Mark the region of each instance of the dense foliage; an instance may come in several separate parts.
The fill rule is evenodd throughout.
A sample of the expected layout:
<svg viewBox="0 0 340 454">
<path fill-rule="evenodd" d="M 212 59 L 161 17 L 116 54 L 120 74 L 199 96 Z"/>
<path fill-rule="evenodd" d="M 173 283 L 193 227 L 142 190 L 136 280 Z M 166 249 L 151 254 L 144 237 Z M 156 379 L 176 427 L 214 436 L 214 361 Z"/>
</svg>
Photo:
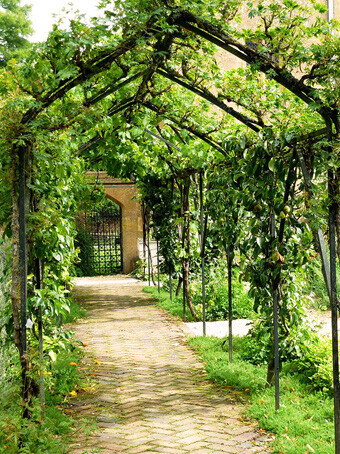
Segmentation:
<svg viewBox="0 0 340 454">
<path fill-rule="evenodd" d="M 5 66 L 11 58 L 18 58 L 18 56 L 22 56 L 24 51 L 30 47 L 27 37 L 32 33 L 31 23 L 28 16 L 31 7 L 27 5 L 21 6 L 21 0 L 0 0 L 0 66 Z"/>
</svg>

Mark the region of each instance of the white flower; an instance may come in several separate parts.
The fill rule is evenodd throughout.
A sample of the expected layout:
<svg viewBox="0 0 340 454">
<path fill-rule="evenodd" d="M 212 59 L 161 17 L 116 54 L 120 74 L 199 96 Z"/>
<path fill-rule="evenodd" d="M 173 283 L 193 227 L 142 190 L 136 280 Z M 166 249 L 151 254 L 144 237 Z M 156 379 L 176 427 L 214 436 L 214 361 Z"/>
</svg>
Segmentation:
<svg viewBox="0 0 340 454">
<path fill-rule="evenodd" d="M 30 329 L 32 328 L 34 323 L 33 322 L 31 319 L 27 319 L 26 326 L 26 327 Z"/>
</svg>

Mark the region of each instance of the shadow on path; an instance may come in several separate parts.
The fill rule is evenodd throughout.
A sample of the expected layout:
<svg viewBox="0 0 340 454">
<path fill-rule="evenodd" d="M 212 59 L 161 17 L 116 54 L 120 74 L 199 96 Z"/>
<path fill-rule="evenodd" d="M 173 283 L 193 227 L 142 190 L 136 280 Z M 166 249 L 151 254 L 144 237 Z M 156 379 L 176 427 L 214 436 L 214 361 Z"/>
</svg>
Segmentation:
<svg viewBox="0 0 340 454">
<path fill-rule="evenodd" d="M 142 284 L 132 279 L 120 277 L 80 278 L 74 290 L 78 299 L 88 312 L 88 317 L 75 325 L 76 336 L 87 345 L 89 350 L 100 363 L 97 368 L 98 390 L 93 394 L 84 394 L 73 403 L 78 415 L 95 415 L 101 430 L 85 441 L 80 438 L 70 448 L 71 454 L 83 454 L 91 452 L 132 454 L 137 453 L 202 454 L 219 453 L 266 454 L 270 452 L 266 445 L 266 436 L 258 432 L 255 425 L 241 421 L 243 406 L 230 391 L 220 389 L 207 381 L 203 367 L 186 343 L 182 324 L 155 306 L 148 295 L 142 292 Z"/>
</svg>

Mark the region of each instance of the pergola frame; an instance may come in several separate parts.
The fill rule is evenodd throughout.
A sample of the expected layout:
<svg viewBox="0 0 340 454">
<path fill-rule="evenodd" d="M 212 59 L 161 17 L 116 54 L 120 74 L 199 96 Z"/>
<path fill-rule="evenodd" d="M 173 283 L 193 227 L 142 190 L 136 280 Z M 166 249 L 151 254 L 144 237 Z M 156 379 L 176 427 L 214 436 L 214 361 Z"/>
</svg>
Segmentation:
<svg viewBox="0 0 340 454">
<path fill-rule="evenodd" d="M 28 126 L 44 111 L 56 101 L 63 98 L 70 90 L 97 75 L 106 71 L 128 50 L 133 50 L 141 37 L 155 37 L 154 53 L 149 68 L 122 80 L 115 80 L 85 101 L 87 106 L 93 105 L 141 77 L 142 81 L 134 96 L 115 105 L 106 114 L 115 115 L 129 108 L 143 106 L 159 115 L 163 115 L 153 103 L 145 99 L 147 82 L 157 74 L 166 78 L 210 102 L 238 120 L 256 133 L 265 125 L 256 124 L 254 120 L 224 103 L 206 91 L 191 84 L 168 71 L 164 65 L 174 37 L 171 33 L 163 35 L 151 19 L 143 31 L 131 35 L 114 48 L 102 53 L 85 63 L 75 77 L 63 79 L 56 89 L 45 94 L 41 99 L 39 105 L 29 109 L 22 115 L 21 126 Z M 198 17 L 186 10 L 177 7 L 172 9 L 167 18 L 169 25 L 176 26 L 182 30 L 189 31 L 234 55 L 243 61 L 250 64 L 256 63 L 259 71 L 265 73 L 270 71 L 272 79 L 309 105 L 318 101 L 317 111 L 325 122 L 325 128 L 294 140 L 294 146 L 298 146 L 298 142 L 313 137 L 326 135 L 331 142 L 340 135 L 339 113 L 337 107 L 331 108 L 323 103 L 317 92 L 285 70 L 281 70 L 273 61 L 250 46 L 239 42 L 219 27 Z M 23 371 L 24 397 L 28 399 L 25 387 L 25 372 L 27 368 L 27 340 L 26 336 L 27 308 L 27 257 L 26 247 L 27 239 L 25 226 L 26 212 L 26 173 L 28 152 L 32 146 L 32 141 L 13 145 L 12 153 L 18 158 L 18 199 L 13 208 L 13 225 L 18 224 L 18 231 L 13 230 L 13 236 L 19 239 L 18 246 L 13 248 L 14 263 L 20 264 L 13 272 L 12 287 L 12 302 L 14 310 L 20 309 L 20 326 L 15 322 L 15 341 L 19 350 Z M 336 454 L 340 454 L 340 396 L 337 317 L 338 307 L 336 281 L 336 218 L 338 207 L 336 197 L 336 180 L 333 170 L 328 171 L 328 185 L 330 201 L 329 212 L 330 261 L 328 266 L 321 229 L 318 233 L 324 266 L 330 270 L 326 281 L 332 308 L 332 326 L 333 368 Z M 223 146 L 212 139 L 209 135 L 192 127 L 176 124 L 223 153 Z M 100 140 L 100 136 L 79 147 L 80 153 Z M 304 168 L 303 157 L 299 155 L 300 162 L 307 188 L 311 188 Z M 165 117 L 172 121 L 170 113 L 163 113 Z"/>
</svg>

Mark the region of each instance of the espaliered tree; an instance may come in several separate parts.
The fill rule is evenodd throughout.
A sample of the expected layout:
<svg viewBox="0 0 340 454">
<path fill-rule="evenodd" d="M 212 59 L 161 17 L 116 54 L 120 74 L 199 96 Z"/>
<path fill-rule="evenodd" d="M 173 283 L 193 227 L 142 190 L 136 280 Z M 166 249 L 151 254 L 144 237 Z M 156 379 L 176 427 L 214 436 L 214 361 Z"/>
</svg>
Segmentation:
<svg viewBox="0 0 340 454">
<path fill-rule="evenodd" d="M 51 153 L 77 142 L 77 147 L 71 148 L 74 156 L 114 168 L 110 147 L 117 161 L 137 166 L 142 175 L 153 160 L 159 161 L 142 138 L 145 128 L 154 128 L 163 120 L 201 140 L 202 145 L 191 139 L 179 147 L 180 172 L 202 169 L 202 161 L 207 166 L 217 157 L 224 156 L 232 172 L 244 172 L 244 181 L 238 182 L 244 195 L 257 193 L 256 205 L 251 208 L 243 198 L 245 208 L 252 211 L 254 218 L 243 238 L 257 255 L 250 278 L 258 306 L 268 320 L 271 311 L 269 289 L 261 280 L 271 275 L 272 290 L 278 294 L 280 316 L 284 328 L 285 308 L 290 300 L 290 275 L 299 257 L 300 242 L 287 238 L 302 229 L 293 216 L 297 212 L 296 183 L 303 175 L 304 187 L 310 194 L 310 203 L 318 196 L 326 200 L 328 208 L 331 267 L 329 289 L 332 305 L 334 362 L 335 424 L 339 431 L 340 417 L 337 353 L 337 301 L 335 268 L 336 252 L 335 229 L 339 240 L 339 170 L 338 153 L 339 117 L 338 113 L 339 89 L 335 83 L 339 70 L 338 39 L 331 34 L 338 29 L 336 24 L 325 22 L 323 6 L 289 1 L 247 3 L 250 26 L 242 29 L 241 3 L 213 1 L 203 9 L 201 3 L 182 1 L 159 1 L 153 4 L 143 1 L 129 0 L 123 3 L 104 1 L 107 21 L 94 20 L 91 27 L 73 19 L 70 32 L 54 29 L 45 43 L 38 47 L 20 64 L 1 74 L 2 87 L 1 160 L 4 174 L 8 179 L 4 200 L 12 199 L 4 209 L 12 207 L 11 228 L 13 251 L 12 299 L 14 338 L 22 363 L 23 397 L 27 405 L 31 392 L 27 381 L 30 362 L 27 352 L 27 228 L 29 200 L 37 198 L 35 218 L 44 207 L 39 196 L 39 177 L 36 172 L 41 159 L 41 153 L 51 147 Z M 217 51 L 236 57 L 247 67 L 227 72 L 215 57 Z M 309 132 L 320 139 L 311 152 L 313 160 L 300 150 L 301 135 Z M 188 200 L 188 173 L 183 173 L 185 190 L 183 200 L 187 234 L 189 229 Z M 319 194 L 317 182 L 321 174 L 327 178 L 328 195 Z M 47 176 L 57 172 L 51 165 L 45 169 Z M 321 249 L 323 236 L 317 235 Z M 336 453 L 340 452 L 337 436 Z M 297 170 L 297 163 L 302 169 L 302 175 Z M 285 334 L 283 327 L 281 332 L 283 343 Z M 135 159 L 128 159 L 132 151 Z"/>
</svg>

